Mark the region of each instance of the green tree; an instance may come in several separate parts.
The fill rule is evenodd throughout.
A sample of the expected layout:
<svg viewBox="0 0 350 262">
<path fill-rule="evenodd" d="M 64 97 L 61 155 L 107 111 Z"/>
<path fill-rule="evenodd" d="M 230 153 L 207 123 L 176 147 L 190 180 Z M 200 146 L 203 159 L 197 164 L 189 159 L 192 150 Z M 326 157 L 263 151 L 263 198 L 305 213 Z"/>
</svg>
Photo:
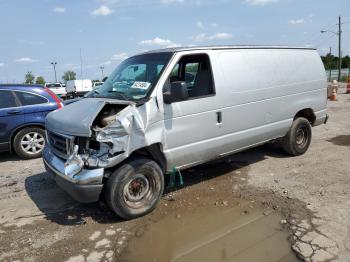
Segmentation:
<svg viewBox="0 0 350 262">
<path fill-rule="evenodd" d="M 36 84 L 44 85 L 45 84 L 45 80 L 42 76 L 38 76 L 35 81 Z"/>
<path fill-rule="evenodd" d="M 25 76 L 25 83 L 28 84 L 33 84 L 34 82 L 35 77 L 34 76 L 31 71 L 28 71 Z"/>
<path fill-rule="evenodd" d="M 321 56 L 321 58 L 324 64 L 326 70 L 333 69 L 337 69 L 338 67 L 339 59 L 337 56 L 331 55 L 329 53 L 325 56 Z M 348 55 L 344 57 L 342 57 L 342 68 L 349 68 L 350 66 L 350 58 Z"/>
<path fill-rule="evenodd" d="M 65 71 L 62 77 L 62 78 L 64 81 L 75 80 L 76 78 L 76 73 L 74 71 L 68 70 L 66 71 Z"/>
<path fill-rule="evenodd" d="M 350 68 L 350 58 L 348 55 L 344 57 L 342 59 L 342 68 Z"/>
</svg>

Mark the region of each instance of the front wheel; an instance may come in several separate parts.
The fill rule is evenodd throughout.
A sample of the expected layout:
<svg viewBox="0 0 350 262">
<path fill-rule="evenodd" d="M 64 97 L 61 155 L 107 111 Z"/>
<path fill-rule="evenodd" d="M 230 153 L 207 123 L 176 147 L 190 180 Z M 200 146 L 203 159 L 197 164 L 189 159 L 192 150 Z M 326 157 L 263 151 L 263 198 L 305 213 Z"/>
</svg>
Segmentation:
<svg viewBox="0 0 350 262">
<path fill-rule="evenodd" d="M 310 123 L 306 118 L 301 117 L 294 120 L 292 125 L 290 129 L 286 135 L 282 140 L 282 147 L 286 153 L 290 154 L 291 155 L 296 156 L 304 154 L 307 150 L 308 149 L 311 142 L 312 134 L 311 124 Z"/>
<path fill-rule="evenodd" d="M 119 216 L 125 219 L 132 219 L 147 214 L 153 210 L 161 197 L 164 189 L 164 176 L 160 167 L 155 161 L 148 159 L 142 158 L 129 161 L 118 168 L 108 179 L 105 191 L 105 198 L 110 208 Z"/>
</svg>

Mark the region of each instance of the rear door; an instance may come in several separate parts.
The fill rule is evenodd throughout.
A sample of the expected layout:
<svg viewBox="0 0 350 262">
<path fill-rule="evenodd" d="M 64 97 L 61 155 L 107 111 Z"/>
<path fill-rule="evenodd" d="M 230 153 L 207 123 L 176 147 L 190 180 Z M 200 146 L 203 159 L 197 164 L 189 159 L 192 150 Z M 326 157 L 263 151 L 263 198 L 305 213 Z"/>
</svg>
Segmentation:
<svg viewBox="0 0 350 262">
<path fill-rule="evenodd" d="M 0 90 L 0 150 L 8 149 L 10 145 L 10 140 L 11 134 L 16 128 L 24 123 L 24 111 L 20 104 L 19 100 L 15 96 L 13 91 L 9 90 Z"/>
<path fill-rule="evenodd" d="M 51 111 L 52 111 L 53 107 L 52 103 L 50 103 L 48 99 L 40 95 L 29 92 L 19 91 L 15 91 L 15 95 L 22 105 L 23 106 L 24 118 L 25 123 L 37 123 L 44 124 L 46 115 Z"/>
</svg>

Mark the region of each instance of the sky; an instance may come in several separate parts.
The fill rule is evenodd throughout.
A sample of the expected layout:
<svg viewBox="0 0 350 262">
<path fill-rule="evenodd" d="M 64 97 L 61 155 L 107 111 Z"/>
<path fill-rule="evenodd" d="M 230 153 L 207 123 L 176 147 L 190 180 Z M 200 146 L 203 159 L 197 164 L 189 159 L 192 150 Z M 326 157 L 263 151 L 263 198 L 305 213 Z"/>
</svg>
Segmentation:
<svg viewBox="0 0 350 262">
<path fill-rule="evenodd" d="M 321 55 L 326 54 L 332 46 L 332 53 L 338 53 L 337 35 L 329 31 L 337 31 L 338 16 L 341 15 L 343 20 L 342 49 L 343 55 L 350 55 L 350 0 L 176 0 L 0 0 L 0 83 L 8 82 L 13 83 L 23 82 L 25 73 L 30 71 L 36 76 L 42 76 L 48 81 L 55 81 L 52 62 L 57 62 L 57 77 L 60 81 L 64 71 L 71 70 L 76 72 L 78 78 L 99 79 L 103 76 L 100 67 L 104 67 L 104 75 L 108 75 L 124 59 L 135 54 L 149 50 L 177 46 L 223 45 L 236 44 L 306 46 L 317 48 Z M 329 30 L 321 35 L 319 30 Z M 80 65 L 82 60 L 82 71 Z"/>
</svg>

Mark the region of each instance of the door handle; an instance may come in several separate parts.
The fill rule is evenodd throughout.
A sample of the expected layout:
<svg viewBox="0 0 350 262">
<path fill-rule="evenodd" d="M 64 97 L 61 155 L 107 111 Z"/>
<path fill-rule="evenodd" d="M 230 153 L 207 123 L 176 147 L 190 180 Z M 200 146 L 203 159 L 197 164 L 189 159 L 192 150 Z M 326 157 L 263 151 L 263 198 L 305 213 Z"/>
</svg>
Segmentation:
<svg viewBox="0 0 350 262">
<path fill-rule="evenodd" d="M 21 113 L 21 110 L 12 110 L 8 112 L 8 115 L 15 115 Z"/>
<path fill-rule="evenodd" d="M 220 111 L 218 112 L 216 112 L 217 120 L 217 124 L 220 125 L 222 124 L 222 112 Z"/>
</svg>

